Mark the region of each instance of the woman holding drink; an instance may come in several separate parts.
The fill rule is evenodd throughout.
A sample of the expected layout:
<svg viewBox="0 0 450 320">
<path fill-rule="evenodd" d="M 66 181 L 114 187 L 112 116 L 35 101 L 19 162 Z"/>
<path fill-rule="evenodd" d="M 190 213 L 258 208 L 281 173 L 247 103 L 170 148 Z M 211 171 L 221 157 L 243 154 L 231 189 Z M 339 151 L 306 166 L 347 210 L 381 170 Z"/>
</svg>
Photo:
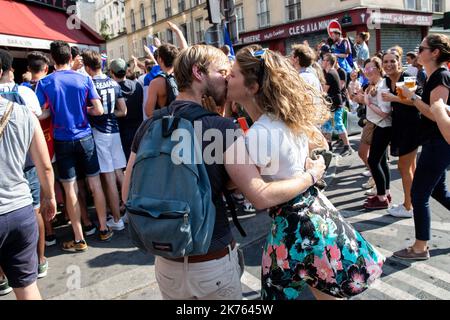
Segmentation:
<svg viewBox="0 0 450 320">
<path fill-rule="evenodd" d="M 401 88 L 404 84 L 405 78 L 407 78 L 411 76 L 402 70 L 401 60 L 401 56 L 398 49 L 390 49 L 383 54 L 383 68 L 386 74 L 386 84 L 390 91 L 382 94 L 384 101 L 391 102 L 392 112 L 392 128 L 391 155 L 399 157 L 398 166 L 402 180 L 404 195 L 404 200 L 403 204 L 395 206 L 388 210 L 389 214 L 396 217 L 413 218 L 413 208 L 411 200 L 411 188 L 416 166 L 416 162 L 417 150 L 419 145 L 420 125 L 420 114 L 410 101 L 405 100 L 401 90 L 397 89 L 397 82 Z M 413 79 L 407 79 L 408 83 Z"/>
<path fill-rule="evenodd" d="M 370 83 L 365 92 L 365 103 L 367 107 L 367 113 L 366 117 L 368 122 L 366 126 L 370 125 L 373 129 L 368 160 L 368 164 L 375 182 L 377 191 L 376 195 L 367 199 L 364 208 L 369 210 L 380 209 L 386 209 L 389 207 L 391 198 L 389 193 L 390 185 L 390 174 L 387 159 L 387 150 L 388 146 L 391 141 L 391 104 L 382 100 L 382 94 L 389 91 L 383 78 L 382 61 L 377 57 L 372 57 L 365 67 L 365 74 Z"/>
<path fill-rule="evenodd" d="M 450 146 L 445 139 L 437 124 L 433 109 L 429 107 L 441 99 L 449 105 L 450 99 L 449 95 L 450 89 L 450 72 L 445 68 L 445 64 L 450 60 L 450 42 L 447 36 L 439 34 L 433 34 L 426 37 L 422 42 L 419 48 L 419 63 L 423 65 L 426 72 L 429 76 L 423 89 L 422 99 L 405 86 L 402 88 L 403 94 L 421 113 L 421 131 L 422 151 L 417 166 L 412 186 L 412 201 L 414 209 L 414 220 L 416 241 L 411 247 L 395 252 L 394 256 L 402 259 L 415 260 L 424 260 L 429 259 L 428 241 L 430 240 L 430 229 L 431 216 L 429 201 L 431 196 L 450 211 L 450 192 L 446 183 L 446 172 L 450 162 Z"/>
</svg>

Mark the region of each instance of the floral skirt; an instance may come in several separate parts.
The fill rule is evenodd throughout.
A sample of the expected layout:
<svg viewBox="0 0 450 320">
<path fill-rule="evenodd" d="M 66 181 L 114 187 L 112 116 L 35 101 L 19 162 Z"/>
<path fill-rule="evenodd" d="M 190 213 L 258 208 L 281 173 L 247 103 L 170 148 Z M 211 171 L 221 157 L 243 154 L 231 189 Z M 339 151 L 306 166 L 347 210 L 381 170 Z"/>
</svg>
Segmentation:
<svg viewBox="0 0 450 320">
<path fill-rule="evenodd" d="M 313 187 L 309 190 L 287 203 L 276 207 L 270 210 L 270 214 L 273 220 L 264 248 L 262 260 L 262 290 L 261 294 L 263 300 L 285 300 L 296 299 L 304 287 L 308 285 L 337 298 L 344 298 L 354 296 L 366 290 L 371 283 L 381 276 L 382 268 L 385 258 L 348 223 L 343 218 L 327 198 Z"/>
</svg>

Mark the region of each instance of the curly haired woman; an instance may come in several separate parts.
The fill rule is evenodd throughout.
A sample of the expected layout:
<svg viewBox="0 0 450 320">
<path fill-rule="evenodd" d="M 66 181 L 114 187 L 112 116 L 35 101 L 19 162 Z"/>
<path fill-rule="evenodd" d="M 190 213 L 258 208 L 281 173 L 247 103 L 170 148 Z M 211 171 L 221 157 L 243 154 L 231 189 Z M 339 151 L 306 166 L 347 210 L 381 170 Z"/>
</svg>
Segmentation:
<svg viewBox="0 0 450 320">
<path fill-rule="evenodd" d="M 266 300 L 297 299 L 305 286 L 309 285 L 317 299 L 342 298 L 351 297 L 363 291 L 383 273 L 381 269 L 384 259 L 350 224 L 346 222 L 329 200 L 314 187 L 310 187 L 287 203 L 271 208 L 272 223 L 264 249 L 262 261 L 262 298 Z M 255 123 L 246 134 L 246 144 L 251 158 L 260 169 L 262 177 L 268 181 L 282 180 L 309 172 L 313 181 L 315 175 L 310 166 L 310 151 L 318 147 L 326 147 L 326 142 L 317 128 L 326 121 L 329 116 L 328 106 L 315 89 L 305 83 L 297 72 L 283 56 L 269 50 L 263 50 L 258 46 L 249 46 L 240 50 L 236 57 L 236 62 L 228 79 L 228 99 L 242 104 Z"/>
</svg>

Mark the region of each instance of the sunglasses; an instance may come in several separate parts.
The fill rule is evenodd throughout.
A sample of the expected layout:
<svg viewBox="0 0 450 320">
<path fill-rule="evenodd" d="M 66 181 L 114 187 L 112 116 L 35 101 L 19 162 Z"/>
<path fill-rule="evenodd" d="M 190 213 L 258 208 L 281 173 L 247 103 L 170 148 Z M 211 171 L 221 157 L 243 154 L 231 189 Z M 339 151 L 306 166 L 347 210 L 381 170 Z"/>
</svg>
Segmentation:
<svg viewBox="0 0 450 320">
<path fill-rule="evenodd" d="M 269 49 L 263 49 L 256 51 L 252 52 L 252 56 L 258 59 L 259 59 L 260 63 L 258 74 L 258 83 L 261 90 L 262 87 L 264 78 L 265 70 L 265 65 L 264 56 L 268 50 Z"/>
<path fill-rule="evenodd" d="M 425 50 L 432 50 L 432 48 L 423 46 L 419 46 L 418 51 L 420 53 L 421 53 Z"/>
<path fill-rule="evenodd" d="M 369 73 L 375 70 L 377 68 L 373 67 L 366 67 L 365 69 L 364 67 L 364 72 L 367 73 Z"/>
</svg>

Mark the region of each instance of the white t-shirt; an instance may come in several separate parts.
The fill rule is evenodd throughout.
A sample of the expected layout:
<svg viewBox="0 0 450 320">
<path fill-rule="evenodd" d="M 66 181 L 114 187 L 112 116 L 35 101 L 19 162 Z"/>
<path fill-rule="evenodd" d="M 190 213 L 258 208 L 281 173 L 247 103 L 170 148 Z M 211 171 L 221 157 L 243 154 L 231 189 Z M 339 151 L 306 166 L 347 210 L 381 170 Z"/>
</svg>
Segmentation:
<svg viewBox="0 0 450 320">
<path fill-rule="evenodd" d="M 415 76 L 413 77 L 417 76 L 418 72 L 418 68 L 411 65 L 408 65 L 406 71 L 410 76 Z"/>
<path fill-rule="evenodd" d="M 309 147 L 306 135 L 295 135 L 282 121 L 273 119 L 271 115 L 262 115 L 252 126 L 246 134 L 246 143 L 247 149 L 252 160 L 261 170 L 261 175 L 265 181 L 277 181 L 291 178 L 305 172 L 305 163 L 309 153 Z"/>
<path fill-rule="evenodd" d="M 19 85 L 18 88 L 18 93 L 20 96 L 24 101 L 26 105 L 35 115 L 39 117 L 42 113 L 41 107 L 38 99 L 34 91 L 28 87 Z M 0 84 L 0 92 L 10 92 L 14 89 L 15 83 L 12 82 L 8 83 Z"/>
<path fill-rule="evenodd" d="M 316 75 L 312 73 L 308 72 L 303 72 L 299 74 L 305 81 L 307 83 L 313 87 L 320 92 L 322 92 L 322 87 L 320 82 Z"/>
<path fill-rule="evenodd" d="M 385 102 L 382 98 L 382 92 L 385 91 L 387 92 L 389 90 L 386 84 L 385 79 L 381 79 L 378 83 L 376 87 L 377 91 L 376 96 L 372 97 L 371 95 L 366 93 L 370 103 L 377 105 L 379 109 L 383 112 L 387 113 L 391 113 L 392 109 L 390 102 Z M 392 119 L 390 115 L 384 119 L 374 112 L 371 108 L 367 106 L 366 111 L 366 118 L 371 122 L 380 127 L 387 127 L 392 126 Z"/>
</svg>

